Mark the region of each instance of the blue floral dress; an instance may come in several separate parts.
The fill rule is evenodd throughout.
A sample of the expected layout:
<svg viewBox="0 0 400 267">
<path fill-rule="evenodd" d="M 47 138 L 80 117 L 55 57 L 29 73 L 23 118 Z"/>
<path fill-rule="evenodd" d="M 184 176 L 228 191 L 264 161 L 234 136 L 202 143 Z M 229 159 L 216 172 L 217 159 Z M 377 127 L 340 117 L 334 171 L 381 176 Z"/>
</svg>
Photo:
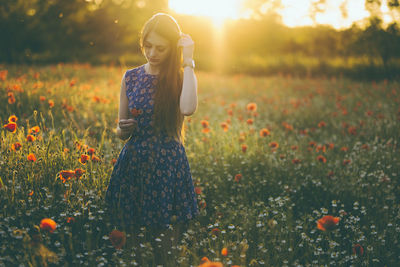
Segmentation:
<svg viewBox="0 0 400 267">
<path fill-rule="evenodd" d="M 199 214 L 191 173 L 184 146 L 181 142 L 164 134 L 155 136 L 153 117 L 155 87 L 158 81 L 157 76 L 146 73 L 143 65 L 129 70 L 125 73 L 126 91 L 128 99 L 128 105 L 132 116 L 136 118 L 138 124 L 129 140 L 124 145 L 114 166 L 106 193 L 105 200 L 111 210 L 116 212 L 125 225 L 133 225 L 165 227 L 172 223 L 188 221 Z"/>
</svg>

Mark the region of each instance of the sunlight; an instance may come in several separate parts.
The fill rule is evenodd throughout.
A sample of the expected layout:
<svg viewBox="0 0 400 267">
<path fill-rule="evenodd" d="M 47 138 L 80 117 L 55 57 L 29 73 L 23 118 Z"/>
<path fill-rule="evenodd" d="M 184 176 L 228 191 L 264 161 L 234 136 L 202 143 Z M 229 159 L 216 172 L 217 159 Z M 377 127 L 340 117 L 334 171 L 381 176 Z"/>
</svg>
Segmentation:
<svg viewBox="0 0 400 267">
<path fill-rule="evenodd" d="M 219 1 L 211 0 L 200 0 L 202 1 L 194 0 L 169 0 L 169 8 L 173 10 L 178 13 L 190 15 L 199 16 L 209 17 L 213 21 L 215 26 L 221 27 L 226 19 L 239 19 L 240 0 L 217 0 Z"/>
</svg>

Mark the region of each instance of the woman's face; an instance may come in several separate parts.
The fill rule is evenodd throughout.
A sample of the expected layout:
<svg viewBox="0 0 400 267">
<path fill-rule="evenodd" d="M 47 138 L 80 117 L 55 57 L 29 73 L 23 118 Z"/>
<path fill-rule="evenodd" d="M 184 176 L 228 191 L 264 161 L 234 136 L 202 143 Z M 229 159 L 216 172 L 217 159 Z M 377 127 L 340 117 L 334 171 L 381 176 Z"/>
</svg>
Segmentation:
<svg viewBox="0 0 400 267">
<path fill-rule="evenodd" d="M 150 65 L 154 67 L 159 67 L 168 57 L 170 50 L 170 45 L 168 40 L 167 39 L 152 31 L 147 35 L 147 36 L 143 43 L 145 56 Z"/>
</svg>

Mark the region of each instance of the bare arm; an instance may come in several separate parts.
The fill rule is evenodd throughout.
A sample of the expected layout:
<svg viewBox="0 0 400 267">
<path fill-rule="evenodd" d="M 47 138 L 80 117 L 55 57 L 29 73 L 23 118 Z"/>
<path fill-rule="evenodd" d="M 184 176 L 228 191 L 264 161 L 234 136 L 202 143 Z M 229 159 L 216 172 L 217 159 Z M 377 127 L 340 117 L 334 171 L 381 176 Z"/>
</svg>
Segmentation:
<svg viewBox="0 0 400 267">
<path fill-rule="evenodd" d="M 129 118 L 128 98 L 127 97 L 126 93 L 125 76 L 126 72 L 123 76 L 121 83 L 120 95 L 119 114 L 119 122 L 116 129 L 117 135 L 121 140 L 125 140 L 129 138 L 132 132 L 134 124 L 134 120 Z"/>
<path fill-rule="evenodd" d="M 197 106 L 197 79 L 193 69 L 190 67 L 186 67 L 184 68 L 183 77 L 183 81 L 182 92 L 180 98 L 180 110 L 183 115 L 188 116 L 192 115 L 196 110 Z"/>
</svg>

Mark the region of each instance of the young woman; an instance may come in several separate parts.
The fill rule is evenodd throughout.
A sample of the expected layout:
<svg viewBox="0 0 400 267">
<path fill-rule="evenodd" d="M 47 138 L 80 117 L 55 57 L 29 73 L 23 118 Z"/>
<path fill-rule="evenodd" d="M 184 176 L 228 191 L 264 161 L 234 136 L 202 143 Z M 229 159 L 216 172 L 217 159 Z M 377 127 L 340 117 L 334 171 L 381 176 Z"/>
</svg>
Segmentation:
<svg viewBox="0 0 400 267">
<path fill-rule="evenodd" d="M 120 222 L 126 225 L 136 227 L 145 226 L 155 229 L 167 229 L 170 225 L 186 224 L 198 214 L 198 210 L 191 173 L 183 144 L 184 132 L 183 124 L 184 116 L 189 116 L 194 113 L 197 107 L 197 81 L 194 71 L 194 64 L 193 57 L 194 43 L 190 36 L 182 33 L 175 19 L 169 15 L 162 13 L 157 13 L 146 22 L 141 33 L 140 44 L 147 63 L 135 68 L 127 70 L 122 79 L 120 95 L 119 118 L 117 133 L 120 139 L 125 140 L 129 138 L 122 149 L 112 172 L 106 195 L 106 202 Z"/>
</svg>

